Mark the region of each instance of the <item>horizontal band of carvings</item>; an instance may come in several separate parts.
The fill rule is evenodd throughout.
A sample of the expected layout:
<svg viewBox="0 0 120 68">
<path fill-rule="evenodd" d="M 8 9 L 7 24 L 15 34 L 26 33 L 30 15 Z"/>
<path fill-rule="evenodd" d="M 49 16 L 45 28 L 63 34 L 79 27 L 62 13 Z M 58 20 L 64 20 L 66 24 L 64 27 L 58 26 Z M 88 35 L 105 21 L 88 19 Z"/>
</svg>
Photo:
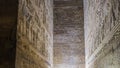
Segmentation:
<svg viewBox="0 0 120 68">
<path fill-rule="evenodd" d="M 47 58 L 41 55 L 40 54 L 34 47 L 32 47 L 31 43 L 27 40 L 25 36 L 22 36 L 21 41 L 22 39 L 22 41 L 20 42 L 25 43 L 30 46 L 27 47 L 32 50 L 30 51 L 32 51 L 38 56 L 42 59 L 43 59 L 43 60 L 47 65 L 51 66 L 50 62 L 47 61 L 49 60 L 45 59 Z M 22 35 L 18 34 L 19 35 L 21 36 Z M 27 41 L 29 42 L 26 42 Z M 19 46 L 19 48 L 20 48 L 20 47 Z M 22 49 L 22 48 L 21 47 L 21 49 Z M 37 60 L 38 60 L 38 59 L 37 58 Z"/>
<path fill-rule="evenodd" d="M 120 31 L 120 23 L 117 23 L 119 24 L 115 24 L 117 25 L 113 27 L 113 28 L 107 35 L 104 39 L 99 46 L 98 48 L 97 46 L 97 48 L 91 56 L 87 59 L 86 58 L 86 63 L 87 65 L 90 64 L 88 65 L 93 64 L 91 63 L 95 61 L 96 58 L 97 60 L 96 56 L 99 55 L 102 50 L 103 48 L 104 50 L 105 45 L 109 42 L 117 31 L 119 29 Z"/>
</svg>

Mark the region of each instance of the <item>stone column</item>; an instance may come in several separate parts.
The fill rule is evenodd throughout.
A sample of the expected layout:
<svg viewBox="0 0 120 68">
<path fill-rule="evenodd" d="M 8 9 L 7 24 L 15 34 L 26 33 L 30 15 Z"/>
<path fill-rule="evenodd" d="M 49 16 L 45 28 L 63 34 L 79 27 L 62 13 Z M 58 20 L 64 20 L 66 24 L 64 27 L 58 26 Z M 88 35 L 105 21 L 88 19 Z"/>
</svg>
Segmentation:
<svg viewBox="0 0 120 68">
<path fill-rule="evenodd" d="M 86 65 L 87 67 L 85 68 L 119 68 L 120 66 L 120 60 L 119 62 L 120 58 L 119 59 L 120 55 L 120 0 L 84 0 L 84 13 L 85 13 L 84 15 L 85 19 L 84 17 L 85 27 L 85 40 L 86 56 Z"/>
<path fill-rule="evenodd" d="M 19 0 L 19 6 L 18 15 L 17 32 L 17 46 L 16 51 L 17 49 L 16 54 L 16 68 L 52 68 L 53 64 L 52 66 L 53 61 L 52 63 L 53 58 L 52 57 L 53 53 L 52 49 L 53 51 L 53 8 L 52 10 L 53 6 L 52 0 Z"/>
</svg>

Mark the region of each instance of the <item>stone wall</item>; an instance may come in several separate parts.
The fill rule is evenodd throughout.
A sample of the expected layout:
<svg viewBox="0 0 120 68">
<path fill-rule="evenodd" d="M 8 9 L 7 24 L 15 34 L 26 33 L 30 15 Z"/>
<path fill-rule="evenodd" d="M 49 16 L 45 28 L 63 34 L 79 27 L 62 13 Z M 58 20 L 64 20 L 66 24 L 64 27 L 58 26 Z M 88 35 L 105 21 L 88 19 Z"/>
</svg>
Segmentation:
<svg viewBox="0 0 120 68">
<path fill-rule="evenodd" d="M 52 59 L 53 61 L 52 57 L 53 51 L 52 52 L 53 44 L 53 17 L 52 0 L 19 0 L 19 6 L 18 17 L 17 34 L 17 44 L 16 61 L 16 68 L 52 68 L 53 64 L 52 66 Z"/>
<path fill-rule="evenodd" d="M 84 13 L 85 19 L 84 18 L 85 24 L 85 40 L 86 56 L 86 64 L 87 68 L 119 68 L 120 66 L 120 57 L 119 59 L 120 55 L 120 1 L 118 0 L 84 0 L 84 7 L 85 15 Z"/>
</svg>

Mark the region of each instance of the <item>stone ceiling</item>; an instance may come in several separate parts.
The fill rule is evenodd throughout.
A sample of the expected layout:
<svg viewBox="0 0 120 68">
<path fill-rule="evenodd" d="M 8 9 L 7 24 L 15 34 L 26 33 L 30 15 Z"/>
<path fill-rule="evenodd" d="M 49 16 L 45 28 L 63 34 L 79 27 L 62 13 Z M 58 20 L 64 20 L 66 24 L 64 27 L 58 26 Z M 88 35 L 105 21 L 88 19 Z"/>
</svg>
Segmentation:
<svg viewBox="0 0 120 68">
<path fill-rule="evenodd" d="M 74 6 L 79 7 L 83 7 L 83 0 L 54 0 L 54 8 L 59 7 L 76 7 Z"/>
<path fill-rule="evenodd" d="M 53 47 L 54 51 L 54 68 L 84 68 L 85 60 L 84 61 L 85 56 L 84 51 L 85 53 L 84 46 L 84 32 L 83 15 L 83 9 L 82 4 L 83 4 L 82 0 L 55 0 L 54 3 L 54 49 Z"/>
</svg>

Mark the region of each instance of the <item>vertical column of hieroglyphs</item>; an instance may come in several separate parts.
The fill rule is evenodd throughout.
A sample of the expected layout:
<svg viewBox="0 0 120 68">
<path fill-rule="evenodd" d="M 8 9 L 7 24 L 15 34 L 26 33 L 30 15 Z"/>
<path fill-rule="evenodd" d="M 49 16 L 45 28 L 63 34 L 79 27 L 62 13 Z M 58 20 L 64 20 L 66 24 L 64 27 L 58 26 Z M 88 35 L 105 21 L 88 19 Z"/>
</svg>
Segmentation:
<svg viewBox="0 0 120 68">
<path fill-rule="evenodd" d="M 119 68 L 120 66 L 120 60 L 119 62 L 120 58 L 119 59 L 120 55 L 120 0 L 86 0 L 84 1 L 85 21 L 85 37 L 86 53 L 86 62 L 87 68 Z"/>
<path fill-rule="evenodd" d="M 52 55 L 53 39 L 53 31 L 52 33 L 53 29 L 52 30 L 53 26 L 53 21 L 52 4 L 52 0 L 19 0 L 19 5 L 18 18 L 17 35 L 17 43 L 16 60 L 16 68 L 52 68 Z"/>
</svg>

